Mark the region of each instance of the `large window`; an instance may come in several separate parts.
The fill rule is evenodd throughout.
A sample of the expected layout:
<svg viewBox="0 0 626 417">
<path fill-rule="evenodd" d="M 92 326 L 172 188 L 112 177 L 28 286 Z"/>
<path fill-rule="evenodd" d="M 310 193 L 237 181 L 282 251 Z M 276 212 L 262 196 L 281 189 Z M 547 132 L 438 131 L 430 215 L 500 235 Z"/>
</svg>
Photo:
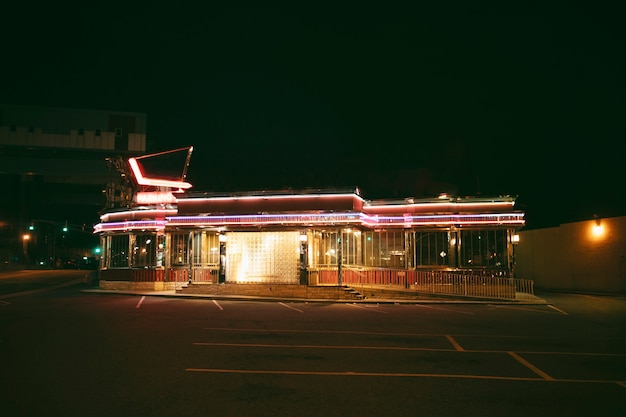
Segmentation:
<svg viewBox="0 0 626 417">
<path fill-rule="evenodd" d="M 219 266 L 220 250 L 219 233 L 203 231 L 201 232 L 194 232 L 193 236 L 192 251 L 192 262 L 194 267 L 215 267 Z"/>
<path fill-rule="evenodd" d="M 492 230 L 488 231 L 482 230 L 479 231 L 465 230 L 461 231 L 460 262 L 462 267 L 484 267 L 503 268 L 508 267 L 507 230 Z"/>
<path fill-rule="evenodd" d="M 362 233 L 363 237 L 363 257 L 365 266 L 380 267 L 387 267 L 404 268 L 406 265 L 406 254 L 404 232 L 403 230 L 395 230 L 393 231 L 367 232 Z"/>
<path fill-rule="evenodd" d="M 338 264 L 338 257 L 339 253 L 338 251 L 339 233 L 336 231 L 321 231 L 317 230 L 313 232 L 313 237 L 309 248 L 312 265 L 316 267 L 336 267 Z"/>
<path fill-rule="evenodd" d="M 446 231 L 425 231 L 423 232 L 414 232 L 415 242 L 414 247 L 415 249 L 415 266 L 449 266 L 449 233 Z"/>
<path fill-rule="evenodd" d="M 156 267 L 156 259 L 157 247 L 156 234 L 151 233 L 149 234 L 140 234 L 132 236 L 131 246 L 132 250 L 131 263 L 131 268 L 141 268 Z"/>
<path fill-rule="evenodd" d="M 381 267 L 404 268 L 406 264 L 405 232 L 401 230 L 373 232 L 350 229 L 344 229 L 341 233 L 341 239 L 338 231 L 315 231 L 309 248 L 310 258 L 315 267 L 337 267 L 339 255 L 343 266 L 362 266 Z"/>
<path fill-rule="evenodd" d="M 342 265 L 358 266 L 362 265 L 361 240 L 362 234 L 360 230 L 345 229 L 342 234 Z"/>
<path fill-rule="evenodd" d="M 105 252 L 109 252 L 109 268 L 129 268 L 129 235 L 114 235 L 109 237 L 109 249 L 105 248 Z"/>
<path fill-rule="evenodd" d="M 174 267 L 179 266 L 183 266 L 188 265 L 189 233 L 172 233 L 170 237 L 170 241 L 168 242 L 169 256 L 169 265 Z"/>
</svg>

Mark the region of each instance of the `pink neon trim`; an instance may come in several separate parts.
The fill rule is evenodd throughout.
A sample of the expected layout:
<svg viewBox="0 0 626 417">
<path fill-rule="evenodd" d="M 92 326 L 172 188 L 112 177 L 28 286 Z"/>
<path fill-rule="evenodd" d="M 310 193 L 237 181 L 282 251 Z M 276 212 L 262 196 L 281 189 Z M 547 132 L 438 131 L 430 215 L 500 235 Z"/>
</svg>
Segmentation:
<svg viewBox="0 0 626 417">
<path fill-rule="evenodd" d="M 183 189 L 188 189 L 192 187 L 191 183 L 180 181 L 174 181 L 159 179 L 150 178 L 144 177 L 138 162 L 137 163 L 136 158 L 129 158 L 128 162 L 133 172 L 134 177 L 139 185 L 176 188 Z"/>
</svg>

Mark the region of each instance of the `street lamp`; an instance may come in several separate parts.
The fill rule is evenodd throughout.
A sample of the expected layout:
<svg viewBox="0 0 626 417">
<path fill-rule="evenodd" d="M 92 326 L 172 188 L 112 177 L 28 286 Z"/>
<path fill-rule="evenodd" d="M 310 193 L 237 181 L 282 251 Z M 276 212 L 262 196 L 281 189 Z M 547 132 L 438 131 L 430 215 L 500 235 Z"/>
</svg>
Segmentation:
<svg viewBox="0 0 626 417">
<path fill-rule="evenodd" d="M 23 247 L 23 253 L 25 258 L 29 257 L 28 256 L 28 243 L 30 239 L 30 234 L 26 233 L 22 235 Z"/>
</svg>

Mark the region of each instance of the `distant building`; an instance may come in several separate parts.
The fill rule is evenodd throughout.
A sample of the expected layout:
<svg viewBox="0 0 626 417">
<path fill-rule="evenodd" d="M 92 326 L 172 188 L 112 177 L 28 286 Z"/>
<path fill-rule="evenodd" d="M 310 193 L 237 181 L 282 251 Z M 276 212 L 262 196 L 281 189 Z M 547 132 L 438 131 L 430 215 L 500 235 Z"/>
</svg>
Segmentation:
<svg viewBox="0 0 626 417">
<path fill-rule="evenodd" d="M 91 235 L 93 225 L 98 219 L 98 213 L 106 206 L 125 205 L 128 193 L 114 168 L 116 158 L 146 153 L 146 115 L 142 113 L 8 105 L 0 105 L 0 176 L 7 198 L 0 199 L 0 261 L 25 263 L 56 262 L 53 258 L 74 257 L 86 254 L 96 242 Z"/>
<path fill-rule="evenodd" d="M 626 224 L 626 216 L 600 217 L 583 221 L 564 223 L 556 227 L 519 231 L 519 242 L 516 246 L 517 270 L 518 275 L 534 281 L 537 287 L 542 289 L 566 291 L 577 291 L 591 293 L 619 293 L 626 294 Z"/>
</svg>

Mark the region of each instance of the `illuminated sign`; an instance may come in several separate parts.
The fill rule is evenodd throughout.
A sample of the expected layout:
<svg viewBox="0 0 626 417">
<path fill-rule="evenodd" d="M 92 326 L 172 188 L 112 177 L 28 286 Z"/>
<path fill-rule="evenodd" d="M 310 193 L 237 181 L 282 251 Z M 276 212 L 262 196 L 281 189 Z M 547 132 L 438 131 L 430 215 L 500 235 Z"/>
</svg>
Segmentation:
<svg viewBox="0 0 626 417">
<path fill-rule="evenodd" d="M 137 192 L 135 197 L 137 204 L 147 204 L 151 205 L 164 204 L 176 203 L 176 198 L 172 192 Z"/>
<path fill-rule="evenodd" d="M 139 185 L 161 187 L 165 187 L 181 189 L 188 189 L 192 187 L 190 183 L 182 181 L 176 181 L 160 179 L 144 177 L 140 166 L 136 158 L 129 158 L 128 162 L 130 166 L 134 177 Z"/>
</svg>

